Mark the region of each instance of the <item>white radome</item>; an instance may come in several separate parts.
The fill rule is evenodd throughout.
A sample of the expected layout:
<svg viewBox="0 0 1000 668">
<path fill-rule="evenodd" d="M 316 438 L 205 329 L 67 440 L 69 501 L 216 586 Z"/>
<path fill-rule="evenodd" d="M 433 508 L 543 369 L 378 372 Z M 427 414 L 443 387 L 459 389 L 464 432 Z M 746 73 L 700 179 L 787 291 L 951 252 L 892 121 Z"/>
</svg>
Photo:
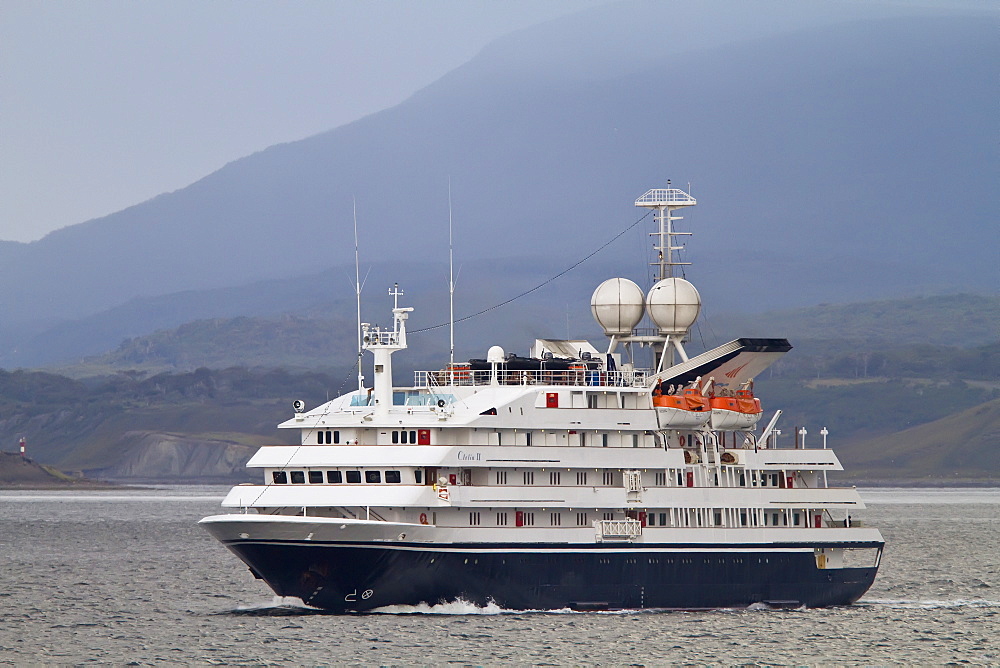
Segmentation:
<svg viewBox="0 0 1000 668">
<path fill-rule="evenodd" d="M 694 285 L 685 279 L 672 277 L 657 282 L 650 290 L 646 298 L 646 309 L 651 319 L 657 326 L 661 335 L 673 335 L 686 333 L 694 323 L 699 315 L 701 303 L 700 295 Z"/>
<path fill-rule="evenodd" d="M 642 319 L 644 312 L 645 297 L 641 288 L 633 281 L 623 278 L 612 278 L 601 283 L 593 293 L 591 307 L 594 318 L 603 328 L 607 336 L 619 335 L 629 335 Z"/>
</svg>

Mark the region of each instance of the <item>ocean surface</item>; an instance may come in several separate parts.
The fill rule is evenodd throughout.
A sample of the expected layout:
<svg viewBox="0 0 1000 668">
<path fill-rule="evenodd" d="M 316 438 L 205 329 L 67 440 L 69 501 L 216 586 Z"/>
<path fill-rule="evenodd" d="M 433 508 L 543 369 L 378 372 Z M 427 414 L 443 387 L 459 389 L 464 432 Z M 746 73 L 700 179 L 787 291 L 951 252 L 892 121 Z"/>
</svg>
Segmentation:
<svg viewBox="0 0 1000 668">
<path fill-rule="evenodd" d="M 419 610 L 409 608 L 362 615 L 338 616 L 316 612 L 277 598 L 233 556 L 195 524 L 203 516 L 217 513 L 226 488 L 185 486 L 146 490 L 102 492 L 0 492 L 0 664 L 50 663 L 189 664 L 638 664 L 692 663 L 792 665 L 811 664 L 1000 664 L 1000 489 L 862 489 L 868 509 L 858 517 L 880 528 L 888 542 L 879 576 L 870 592 L 854 606 L 827 609 L 588 613 L 511 611 L 458 604 Z"/>
</svg>

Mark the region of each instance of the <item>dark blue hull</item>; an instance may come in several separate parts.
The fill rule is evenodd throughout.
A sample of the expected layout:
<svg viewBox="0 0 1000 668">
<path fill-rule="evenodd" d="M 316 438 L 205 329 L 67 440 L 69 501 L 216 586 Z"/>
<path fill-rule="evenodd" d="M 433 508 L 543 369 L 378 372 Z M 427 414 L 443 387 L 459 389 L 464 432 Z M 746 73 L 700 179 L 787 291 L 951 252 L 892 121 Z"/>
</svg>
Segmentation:
<svg viewBox="0 0 1000 668">
<path fill-rule="evenodd" d="M 493 602 L 503 608 L 515 610 L 582 609 L 694 609 L 744 607 L 755 603 L 815 607 L 852 604 L 873 584 L 878 567 L 819 569 L 812 551 L 783 551 L 780 546 L 703 546 L 649 545 L 630 547 L 547 545 L 454 545 L 434 547 L 415 544 L 371 545 L 297 542 L 233 541 L 226 546 L 242 559 L 258 577 L 263 578 L 278 595 L 299 597 L 308 605 L 339 612 L 363 611 L 391 605 L 432 604 L 460 600 L 483 606 Z M 881 550 L 882 543 L 850 545 Z"/>
</svg>

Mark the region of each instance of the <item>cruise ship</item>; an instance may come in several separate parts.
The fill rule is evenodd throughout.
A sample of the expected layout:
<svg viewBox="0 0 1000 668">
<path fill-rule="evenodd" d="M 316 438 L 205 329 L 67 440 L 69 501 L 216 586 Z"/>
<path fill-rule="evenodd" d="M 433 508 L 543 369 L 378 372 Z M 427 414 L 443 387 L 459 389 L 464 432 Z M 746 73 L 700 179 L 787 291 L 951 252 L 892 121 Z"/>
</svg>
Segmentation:
<svg viewBox="0 0 1000 668">
<path fill-rule="evenodd" d="M 702 308 L 698 289 L 683 277 L 678 210 L 697 203 L 687 191 L 669 186 L 648 191 L 634 202 L 652 214 L 655 281 L 647 291 L 625 277 L 606 280 L 593 292 L 591 311 L 609 339 L 598 347 L 586 340 L 535 340 L 523 357 L 489 346 L 483 358 L 416 372 L 412 386 L 394 385 L 392 357 L 407 348 L 407 320 L 413 308 L 398 305 L 401 292 L 395 288 L 391 326 L 360 324 L 362 349 L 373 356 L 373 382 L 313 408 L 294 401 L 294 415 L 278 427 L 299 431 L 298 444 L 262 447 L 246 465 L 260 474 L 260 483 L 235 486 L 221 504 L 230 511 L 199 522 L 279 596 L 299 598 L 306 605 L 338 612 L 456 602 L 514 610 L 697 609 L 752 606 L 813 607 L 853 604 L 871 587 L 885 546 L 879 531 L 851 518 L 864 505 L 854 487 L 829 487 L 826 473 L 843 470 L 822 429 L 821 447 L 806 447 L 806 429 L 793 428 L 778 447 L 780 409 L 766 416 L 753 379 L 792 348 L 784 338 L 740 338 L 690 358 L 683 345 Z"/>
</svg>

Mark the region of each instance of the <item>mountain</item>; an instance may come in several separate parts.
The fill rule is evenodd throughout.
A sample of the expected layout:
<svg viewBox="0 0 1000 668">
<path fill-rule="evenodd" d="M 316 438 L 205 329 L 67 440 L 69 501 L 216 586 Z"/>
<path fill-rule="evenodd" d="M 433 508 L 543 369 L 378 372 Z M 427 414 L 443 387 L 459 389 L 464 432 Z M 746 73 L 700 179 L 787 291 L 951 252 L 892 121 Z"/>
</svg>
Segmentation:
<svg viewBox="0 0 1000 668">
<path fill-rule="evenodd" d="M 467 263 L 543 255 L 546 267 L 563 266 L 592 252 L 642 216 L 629 203 L 647 188 L 691 180 L 700 205 L 686 215 L 699 262 L 688 272 L 708 304 L 719 310 L 780 307 L 962 290 L 995 293 L 1000 287 L 992 225 L 997 159 L 994 74 L 999 51 L 993 14 L 963 9 L 935 11 L 905 5 L 843 2 L 808 11 L 802 3 L 628 3 L 604 7 L 513 34 L 398 106 L 309 139 L 272 147 L 232 163 L 196 183 L 106 217 L 59 230 L 32 244 L 0 244 L 0 366 L 24 366 L 32 341 L 97 313 L 189 291 L 236 289 L 263 281 L 295 279 L 352 262 L 351 201 L 357 199 L 363 253 L 389 265 L 446 257 L 449 176 L 453 185 L 457 254 Z M 630 257 L 650 255 L 646 229 L 632 228 L 605 252 L 605 260 L 632 267 Z M 135 320 L 125 320 L 105 340 L 145 334 L 157 328 L 135 307 Z M 607 277 L 587 268 L 577 278 L 589 288 Z M 343 281 L 334 298 L 349 303 L 354 291 Z M 235 315 L 201 310 L 201 319 Z"/>
<path fill-rule="evenodd" d="M 838 449 L 838 453 L 847 470 L 853 472 L 854 480 L 935 484 L 960 483 L 998 484 L 1000 478 L 1000 398 L 952 415 L 893 434 L 878 438 L 858 441 Z"/>
<path fill-rule="evenodd" d="M 0 489 L 85 489 L 90 490 L 115 488 L 105 483 L 77 476 L 68 475 L 50 466 L 43 465 L 28 457 L 23 457 L 18 453 L 0 451 Z"/>
</svg>

